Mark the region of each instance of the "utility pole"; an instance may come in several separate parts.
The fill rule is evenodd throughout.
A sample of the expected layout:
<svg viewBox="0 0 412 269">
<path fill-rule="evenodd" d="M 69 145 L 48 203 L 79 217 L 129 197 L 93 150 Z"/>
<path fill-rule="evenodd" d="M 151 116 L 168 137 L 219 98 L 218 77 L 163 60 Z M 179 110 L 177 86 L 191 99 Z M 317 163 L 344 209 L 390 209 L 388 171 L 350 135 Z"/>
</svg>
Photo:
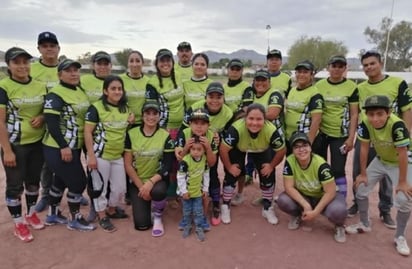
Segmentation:
<svg viewBox="0 0 412 269">
<path fill-rule="evenodd" d="M 270 49 L 270 33 L 271 27 L 268 23 L 268 25 L 266 25 L 267 35 L 267 46 L 268 44 L 267 50 L 269 53 Z"/>
<path fill-rule="evenodd" d="M 393 0 L 392 3 L 390 18 L 390 25 L 389 23 L 387 38 L 386 42 L 386 46 L 384 54 L 384 60 L 383 71 L 386 71 L 386 67 L 388 51 L 389 47 L 390 33 L 391 33 L 392 25 L 393 12 L 394 8 L 395 0 Z"/>
</svg>

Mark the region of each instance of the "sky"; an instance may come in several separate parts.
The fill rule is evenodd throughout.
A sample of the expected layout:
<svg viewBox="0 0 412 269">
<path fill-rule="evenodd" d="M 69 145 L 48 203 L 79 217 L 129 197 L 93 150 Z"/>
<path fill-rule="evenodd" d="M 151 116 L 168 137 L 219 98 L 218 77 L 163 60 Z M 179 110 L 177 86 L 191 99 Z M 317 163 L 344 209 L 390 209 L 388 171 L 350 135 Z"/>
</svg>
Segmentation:
<svg viewBox="0 0 412 269">
<path fill-rule="evenodd" d="M 241 49 L 251 49 L 265 55 L 269 43 L 270 47 L 280 49 L 285 55 L 292 44 L 302 36 L 314 37 L 319 36 L 324 40 L 334 40 L 343 42 L 349 49 L 348 57 L 356 57 L 361 49 L 370 49 L 374 46 L 368 43 L 364 31 L 367 26 L 377 29 L 383 17 L 390 17 L 392 5 L 394 1 L 393 18 L 395 24 L 403 20 L 412 21 L 412 0 L 344 0 L 340 1 L 322 0 L 300 0 L 289 1 L 285 0 L 183 0 L 179 1 L 165 0 L 61 0 L 55 1 L 33 0 L 1 0 L 0 31 L 0 50 L 4 51 L 13 46 L 20 46 L 37 57 L 37 35 L 43 31 L 51 31 L 57 35 L 61 48 L 60 54 L 74 59 L 87 52 L 93 53 L 102 50 L 112 53 L 128 48 L 140 50 L 146 58 L 153 59 L 158 49 L 167 48 L 176 53 L 177 44 L 182 41 L 190 41 L 194 52 L 212 50 L 229 53 Z M 271 26 L 270 30 L 265 29 L 267 25 Z"/>
</svg>

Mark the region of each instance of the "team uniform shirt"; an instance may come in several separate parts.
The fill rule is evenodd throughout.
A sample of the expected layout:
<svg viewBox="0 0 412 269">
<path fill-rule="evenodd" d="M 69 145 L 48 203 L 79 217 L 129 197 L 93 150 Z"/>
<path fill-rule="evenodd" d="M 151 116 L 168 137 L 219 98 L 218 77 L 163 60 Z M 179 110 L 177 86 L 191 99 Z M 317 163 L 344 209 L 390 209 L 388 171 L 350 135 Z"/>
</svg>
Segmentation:
<svg viewBox="0 0 412 269">
<path fill-rule="evenodd" d="M 18 82 L 9 77 L 7 77 L 0 81 L 0 107 L 6 110 L 6 121 L 9 140 L 10 143 L 16 145 L 22 145 L 34 143 L 41 140 L 45 131 L 45 127 L 34 128 L 30 125 L 33 118 L 42 114 L 43 109 L 44 97 L 46 94 L 46 89 L 44 84 L 31 79 L 26 83 Z"/>
<path fill-rule="evenodd" d="M 183 83 L 185 107 L 187 109 L 191 107 L 194 103 L 199 101 L 205 99 L 206 94 L 206 90 L 207 86 L 213 81 L 211 79 L 207 78 L 200 80 L 193 80 L 193 78 L 189 79 L 184 82 Z"/>
<path fill-rule="evenodd" d="M 306 196 L 317 198 L 321 198 L 324 194 L 323 186 L 326 184 L 334 181 L 334 177 L 330 166 L 321 156 L 314 154 L 311 155 L 311 160 L 309 165 L 306 169 L 302 169 L 299 164 L 295 156 L 291 153 L 286 159 L 283 171 L 283 175 L 285 180 L 294 180 L 294 187 L 301 193 Z"/>
<path fill-rule="evenodd" d="M 192 65 L 190 64 L 186 66 L 182 66 L 177 61 L 174 65 L 174 70 L 176 75 L 179 77 L 180 83 L 190 80 L 193 75 L 193 72 Z"/>
<path fill-rule="evenodd" d="M 163 155 L 166 153 L 174 153 L 174 142 L 166 130 L 158 128 L 152 136 L 146 136 L 142 130 L 143 126 L 138 126 L 133 128 L 132 128 L 127 132 L 125 142 L 125 152 L 131 152 L 133 159 L 133 165 L 143 183 L 147 182 L 155 173 L 160 173 L 161 169 Z"/>
<path fill-rule="evenodd" d="M 390 99 L 392 108 L 391 112 L 396 115 L 401 116 L 401 112 L 409 110 L 412 106 L 412 96 L 408 85 L 405 81 L 400 78 L 386 75 L 384 79 L 380 81 L 375 83 L 371 83 L 368 81 L 363 82 L 358 85 L 359 95 L 359 102 L 361 109 L 363 106 L 365 101 L 367 97 L 374 95 L 385 95 Z M 365 116 L 363 109 L 362 110 L 362 120 Z"/>
<path fill-rule="evenodd" d="M 193 135 L 192 131 L 190 128 L 186 128 L 186 129 L 179 131 L 178 138 L 176 142 L 176 148 L 183 148 L 185 145 L 187 140 L 189 140 Z M 209 129 L 205 135 L 208 140 L 209 140 L 213 154 L 217 154 L 218 150 L 218 147 L 215 142 L 214 137 L 214 133 L 210 130 Z"/>
<path fill-rule="evenodd" d="M 359 96 L 357 86 L 353 81 L 345 79 L 342 82 L 334 83 L 327 79 L 322 79 L 315 84 L 323 98 L 324 104 L 320 128 L 321 132 L 331 137 L 337 138 L 342 137 L 349 137 L 350 113 L 350 105 L 358 105 L 359 101 Z"/>
<path fill-rule="evenodd" d="M 286 138 L 289 139 L 293 132 L 297 131 L 304 133 L 308 133 L 310 128 L 312 116 L 313 113 L 322 113 L 323 105 L 323 99 L 318 90 L 315 86 L 310 86 L 304 89 L 298 89 L 295 87 L 290 90 L 285 107 L 286 107 L 285 128 Z"/>
<path fill-rule="evenodd" d="M 236 148 L 242 152 L 258 153 L 263 152 L 270 147 L 276 152 L 284 148 L 285 146 L 284 140 L 275 127 L 271 122 L 266 120 L 263 127 L 259 133 L 255 134 L 251 134 L 247 128 L 246 129 L 245 119 L 241 119 L 232 124 L 232 125 L 225 134 L 222 142 L 230 148 Z"/>
<path fill-rule="evenodd" d="M 133 78 L 125 74 L 119 76 L 123 79 L 124 87 L 128 101 L 128 106 L 130 110 L 135 116 L 135 123 L 140 125 L 142 122 L 142 108 L 145 101 L 146 86 L 150 78 L 144 75 L 139 78 Z"/>
<path fill-rule="evenodd" d="M 146 99 L 153 99 L 158 101 L 160 106 L 160 121 L 159 123 L 161 127 L 171 129 L 176 129 L 181 127 L 183 121 L 184 113 L 184 94 L 183 89 L 181 84 L 178 84 L 176 89 L 171 78 L 172 77 L 162 77 L 163 88 L 160 87 L 159 78 L 156 76 L 152 76 L 148 82 L 146 90 Z M 180 79 L 176 78 L 176 82 L 178 83 Z"/>
<path fill-rule="evenodd" d="M 41 61 L 37 61 L 31 64 L 31 69 L 30 74 L 33 79 L 42 82 L 46 86 L 47 90 L 48 91 L 55 86 L 59 84 L 57 65 L 55 66 L 50 66 L 44 65 Z"/>
<path fill-rule="evenodd" d="M 225 104 L 229 106 L 229 107 L 234 113 L 238 111 L 239 108 L 242 101 L 242 95 L 243 97 L 245 91 L 250 87 L 249 83 L 245 81 L 241 81 L 241 82 L 237 84 L 234 86 L 229 86 L 227 82 L 224 86 L 225 100 Z"/>
<path fill-rule="evenodd" d="M 84 130 L 85 116 L 90 104 L 90 103 L 86 94 L 82 88 L 67 85 L 60 83 L 60 84 L 50 90 L 50 91 L 46 96 L 44 107 L 44 114 L 52 114 L 60 116 L 60 129 L 67 144 L 67 146 L 73 149 L 81 149 L 84 143 Z M 58 144 L 47 130 L 43 140 L 44 145 L 56 148 L 60 148 Z"/>
<path fill-rule="evenodd" d="M 107 104 L 109 111 L 106 110 L 101 99 L 90 106 L 86 114 L 85 120 L 87 125 L 88 124 L 95 126 L 93 133 L 94 144 L 93 145 L 95 156 L 107 160 L 116 160 L 121 158 L 124 150 L 124 145 L 125 137 L 128 125 L 128 120 L 129 112 L 121 113 L 116 105 Z"/>
<path fill-rule="evenodd" d="M 399 165 L 398 156 L 396 149 L 398 147 L 409 147 L 410 143 L 409 134 L 404 122 L 400 118 L 393 114 L 390 114 L 384 128 L 376 129 L 371 126 L 368 121 L 363 121 L 359 124 L 357 133 L 359 140 L 372 143 L 376 151 L 377 156 L 381 162 L 388 165 L 397 166 Z"/>
<path fill-rule="evenodd" d="M 103 92 L 103 87 L 104 79 L 96 77 L 94 74 L 86 74 L 82 76 L 81 75 L 80 84 L 81 86 L 85 91 L 89 99 L 89 101 L 92 105 L 95 102 L 102 96 Z"/>
<path fill-rule="evenodd" d="M 200 160 L 196 160 L 188 153 L 182 160 L 179 164 L 179 167 L 177 173 L 177 177 L 178 183 L 177 192 L 178 196 L 188 192 L 190 198 L 197 198 L 202 196 L 202 191 L 208 192 L 210 179 L 209 174 L 209 170 L 207 166 L 207 159 L 205 155 L 201 156 Z"/>
<path fill-rule="evenodd" d="M 216 113 L 211 113 L 209 110 L 209 128 L 213 133 L 217 133 L 221 134 L 228 126 L 233 117 L 233 113 L 231 109 L 225 104 L 223 104 L 222 108 Z M 202 100 L 195 103 L 186 111 L 183 124 L 185 127 L 189 127 L 189 121 L 191 113 L 196 110 L 200 108 L 204 108 L 204 109 L 208 110 L 207 105 L 205 100 Z"/>
<path fill-rule="evenodd" d="M 279 91 L 282 95 L 282 97 L 285 97 L 287 92 L 290 90 L 292 81 L 289 75 L 283 72 L 280 72 L 276 73 L 270 73 L 271 79 L 270 78 L 271 86 L 271 90 L 275 90 Z"/>
</svg>

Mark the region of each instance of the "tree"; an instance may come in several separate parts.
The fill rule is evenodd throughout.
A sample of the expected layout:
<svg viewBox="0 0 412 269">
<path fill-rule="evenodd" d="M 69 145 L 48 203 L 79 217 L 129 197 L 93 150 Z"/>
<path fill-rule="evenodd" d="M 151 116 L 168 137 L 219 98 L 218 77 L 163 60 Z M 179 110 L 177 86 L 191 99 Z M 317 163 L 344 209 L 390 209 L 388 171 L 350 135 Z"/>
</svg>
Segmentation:
<svg viewBox="0 0 412 269">
<path fill-rule="evenodd" d="M 77 61 L 82 64 L 89 64 L 91 63 L 91 59 L 92 55 L 91 52 L 87 52 L 78 57 Z"/>
<path fill-rule="evenodd" d="M 288 51 L 288 66 L 292 68 L 299 62 L 303 60 L 310 60 L 315 66 L 319 71 L 327 66 L 328 59 L 333 55 L 346 55 L 348 51 L 347 47 L 341 41 L 329 40 L 322 40 L 322 38 L 318 36 L 316 37 L 312 37 L 302 36 L 292 45 Z"/>
<path fill-rule="evenodd" d="M 217 68 L 226 67 L 228 63 L 231 60 L 228 58 L 222 58 L 217 62 L 215 62 L 211 64 L 211 68 Z"/>
<path fill-rule="evenodd" d="M 117 60 L 119 64 L 125 68 L 127 68 L 128 64 L 128 57 L 131 52 L 134 49 L 128 48 L 127 48 L 120 51 L 114 53 Z"/>
<path fill-rule="evenodd" d="M 385 16 L 381 21 L 379 29 L 373 29 L 368 26 L 364 32 L 368 42 L 375 45 L 375 49 L 384 56 L 386 48 L 388 33 L 390 30 L 390 36 L 388 46 L 388 50 L 386 62 L 386 71 L 402 71 L 406 68 L 410 67 L 412 63 L 412 22 L 402 21 L 398 23 L 391 28 L 393 20 Z"/>
</svg>

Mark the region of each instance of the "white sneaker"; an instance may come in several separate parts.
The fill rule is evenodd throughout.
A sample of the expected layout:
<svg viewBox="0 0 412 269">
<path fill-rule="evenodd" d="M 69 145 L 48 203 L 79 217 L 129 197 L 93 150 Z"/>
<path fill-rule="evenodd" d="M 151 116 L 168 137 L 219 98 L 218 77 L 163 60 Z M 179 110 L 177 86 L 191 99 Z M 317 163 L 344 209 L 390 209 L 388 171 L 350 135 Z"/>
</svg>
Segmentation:
<svg viewBox="0 0 412 269">
<path fill-rule="evenodd" d="M 361 222 L 359 223 L 347 226 L 345 230 L 346 230 L 347 233 L 352 234 L 362 233 L 371 232 L 372 230 L 370 226 L 366 226 L 362 223 Z"/>
<path fill-rule="evenodd" d="M 267 220 L 270 224 L 274 225 L 278 224 L 278 219 L 272 206 L 267 209 L 268 210 L 262 209 L 262 216 L 267 219 Z"/>
<path fill-rule="evenodd" d="M 288 225 L 288 229 L 291 230 L 295 230 L 299 228 L 301 221 L 301 216 L 293 216 L 291 220 L 289 221 Z"/>
<path fill-rule="evenodd" d="M 229 224 L 231 222 L 230 209 L 228 205 L 226 204 L 222 204 L 221 207 L 221 219 L 222 223 L 227 224 Z"/>
<path fill-rule="evenodd" d="M 401 255 L 405 256 L 409 256 L 410 254 L 410 250 L 407 244 L 407 242 L 404 236 L 399 236 L 399 237 L 394 239 L 395 244 L 397 252 Z"/>
<path fill-rule="evenodd" d="M 346 237 L 345 230 L 344 226 L 336 226 L 335 228 L 335 232 L 334 237 L 335 241 L 339 243 L 345 243 L 346 241 Z"/>
<path fill-rule="evenodd" d="M 238 206 L 244 202 L 244 199 L 243 194 L 239 193 L 236 193 L 232 199 L 231 201 L 231 205 L 236 206 Z"/>
</svg>

